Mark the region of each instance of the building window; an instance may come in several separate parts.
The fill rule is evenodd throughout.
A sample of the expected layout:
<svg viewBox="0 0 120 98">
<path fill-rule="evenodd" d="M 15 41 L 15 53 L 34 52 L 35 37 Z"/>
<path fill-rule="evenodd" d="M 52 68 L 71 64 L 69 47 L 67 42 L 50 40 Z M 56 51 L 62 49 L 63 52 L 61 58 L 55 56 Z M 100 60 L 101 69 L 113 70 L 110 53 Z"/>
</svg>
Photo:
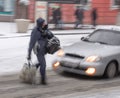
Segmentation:
<svg viewBox="0 0 120 98">
<path fill-rule="evenodd" d="M 89 10 L 91 6 L 91 1 L 93 0 L 79 0 L 79 4 L 78 2 L 77 5 L 82 7 L 86 10 Z"/>
<path fill-rule="evenodd" d="M 0 14 L 6 15 L 10 15 L 14 14 L 14 10 L 15 0 L 0 0 Z"/>
<path fill-rule="evenodd" d="M 111 0 L 111 4 L 113 9 L 118 9 L 118 5 L 120 5 L 120 0 Z"/>
<path fill-rule="evenodd" d="M 88 4 L 88 0 L 80 0 L 80 4 L 87 5 Z"/>
<path fill-rule="evenodd" d="M 87 5 L 90 0 L 75 0 L 74 2 L 77 4 Z"/>
<path fill-rule="evenodd" d="M 120 0 L 112 0 L 114 1 L 114 5 L 117 6 L 120 4 L 120 2 L 119 4 Z"/>
</svg>

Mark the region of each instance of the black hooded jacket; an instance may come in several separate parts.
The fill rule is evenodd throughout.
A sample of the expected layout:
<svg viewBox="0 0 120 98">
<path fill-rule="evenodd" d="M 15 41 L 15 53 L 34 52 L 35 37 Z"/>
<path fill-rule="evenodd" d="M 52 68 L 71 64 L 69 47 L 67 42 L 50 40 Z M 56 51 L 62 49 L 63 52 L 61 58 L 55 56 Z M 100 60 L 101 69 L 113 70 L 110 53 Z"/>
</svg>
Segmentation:
<svg viewBox="0 0 120 98">
<path fill-rule="evenodd" d="M 31 56 L 31 52 L 36 42 L 37 42 L 37 40 L 40 45 L 40 47 L 41 51 L 40 51 L 42 55 L 43 53 L 43 56 L 46 52 L 46 47 L 47 39 L 54 37 L 52 36 L 54 35 L 50 32 L 49 31 L 47 28 L 43 29 L 42 26 L 45 21 L 44 19 L 41 18 L 37 19 L 36 23 L 37 21 L 37 25 L 33 30 L 31 34 L 31 36 L 28 50 L 28 56 L 30 57 Z"/>
</svg>

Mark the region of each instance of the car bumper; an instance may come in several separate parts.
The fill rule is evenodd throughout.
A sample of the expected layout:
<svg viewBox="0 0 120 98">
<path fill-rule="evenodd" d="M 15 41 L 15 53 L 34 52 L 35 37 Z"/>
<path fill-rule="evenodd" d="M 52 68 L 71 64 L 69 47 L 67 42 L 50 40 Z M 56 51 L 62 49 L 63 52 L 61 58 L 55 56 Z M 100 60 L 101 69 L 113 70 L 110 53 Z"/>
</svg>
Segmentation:
<svg viewBox="0 0 120 98">
<path fill-rule="evenodd" d="M 60 63 L 62 62 L 60 61 L 56 61 L 53 63 L 53 67 L 55 62 L 60 62 L 59 64 L 60 65 L 55 68 L 54 67 L 52 68 L 56 71 L 65 71 L 79 74 L 90 76 L 102 76 L 104 74 L 105 68 L 104 66 L 103 68 L 103 64 L 99 62 L 95 63 L 89 63 L 83 62 L 82 64 L 82 61 L 79 65 L 76 63 L 77 64 L 73 63 L 75 64 L 71 66 L 66 64 Z M 87 69 L 91 67 L 91 68 L 95 68 L 95 73 L 91 75 L 87 73 L 86 72 Z"/>
</svg>

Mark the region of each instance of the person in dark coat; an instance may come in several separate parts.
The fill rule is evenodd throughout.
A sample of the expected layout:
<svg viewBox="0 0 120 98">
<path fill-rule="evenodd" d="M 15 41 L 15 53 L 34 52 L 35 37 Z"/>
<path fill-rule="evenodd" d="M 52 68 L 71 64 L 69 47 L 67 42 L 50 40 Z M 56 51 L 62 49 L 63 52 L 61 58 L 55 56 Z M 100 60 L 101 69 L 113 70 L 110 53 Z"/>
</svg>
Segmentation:
<svg viewBox="0 0 120 98">
<path fill-rule="evenodd" d="M 55 28 L 58 29 L 62 29 L 63 28 L 63 24 L 61 16 L 61 9 L 59 8 L 55 9 L 53 11 L 53 19 L 55 24 Z"/>
<path fill-rule="evenodd" d="M 53 10 L 52 14 L 53 18 L 53 22 L 55 25 L 55 29 L 57 25 L 57 18 L 56 13 L 57 15 L 57 11 L 54 7 Z"/>
<path fill-rule="evenodd" d="M 79 8 L 78 6 L 75 12 L 76 20 L 75 28 L 79 27 L 77 26 L 79 25 L 81 25 L 79 24 L 83 25 L 84 14 L 84 10 Z"/>
<path fill-rule="evenodd" d="M 98 17 L 97 13 L 97 9 L 95 8 L 93 8 L 91 14 L 92 25 L 95 26 L 96 26 L 96 21 Z"/>
<path fill-rule="evenodd" d="M 40 67 L 41 80 L 41 84 L 46 84 L 46 65 L 45 54 L 48 52 L 46 50 L 47 38 L 52 38 L 53 36 L 53 34 L 52 33 L 48 33 L 47 30 L 48 30 L 46 24 L 45 25 L 45 20 L 41 18 L 38 18 L 36 22 L 37 22 L 37 25 L 33 30 L 31 34 L 31 35 L 28 51 L 28 55 L 27 59 L 30 60 L 31 60 L 31 52 L 33 48 L 34 47 L 36 42 L 38 42 L 38 43 L 40 47 L 37 48 L 37 54 L 36 55 L 39 63 L 37 64 L 36 65 L 37 68 Z"/>
</svg>

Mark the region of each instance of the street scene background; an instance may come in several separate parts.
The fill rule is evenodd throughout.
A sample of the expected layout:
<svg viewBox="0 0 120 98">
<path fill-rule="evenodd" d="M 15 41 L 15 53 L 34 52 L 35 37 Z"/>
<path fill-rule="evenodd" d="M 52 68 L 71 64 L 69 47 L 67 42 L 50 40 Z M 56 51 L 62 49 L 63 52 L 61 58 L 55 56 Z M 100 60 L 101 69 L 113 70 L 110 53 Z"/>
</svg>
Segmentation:
<svg viewBox="0 0 120 98">
<path fill-rule="evenodd" d="M 45 56 L 47 64 L 47 68 L 48 84 L 47 86 L 35 85 L 37 86 L 21 83 L 19 80 L 19 74 L 26 60 L 31 32 L 36 25 L 36 19 L 40 17 L 44 18 L 48 24 L 49 29 L 53 32 L 54 35 L 60 39 L 61 47 L 67 46 L 72 44 L 81 40 L 81 37 L 84 37 L 93 32 L 97 28 L 102 27 L 102 28 L 106 27 L 108 28 L 120 25 L 120 15 L 119 11 L 120 5 L 120 0 L 0 0 L 0 58 L 0 98 L 68 98 L 66 97 L 73 98 L 120 98 L 120 92 L 119 94 L 120 88 L 120 75 L 113 79 L 105 79 L 101 77 L 88 77 L 69 73 L 61 75 L 55 73 L 52 69 L 52 63 L 55 59 L 55 55 L 48 54 Z M 32 58 L 33 64 L 37 62 L 36 56 L 32 52 Z M 77 12 L 77 8 L 79 9 Z"/>
</svg>

